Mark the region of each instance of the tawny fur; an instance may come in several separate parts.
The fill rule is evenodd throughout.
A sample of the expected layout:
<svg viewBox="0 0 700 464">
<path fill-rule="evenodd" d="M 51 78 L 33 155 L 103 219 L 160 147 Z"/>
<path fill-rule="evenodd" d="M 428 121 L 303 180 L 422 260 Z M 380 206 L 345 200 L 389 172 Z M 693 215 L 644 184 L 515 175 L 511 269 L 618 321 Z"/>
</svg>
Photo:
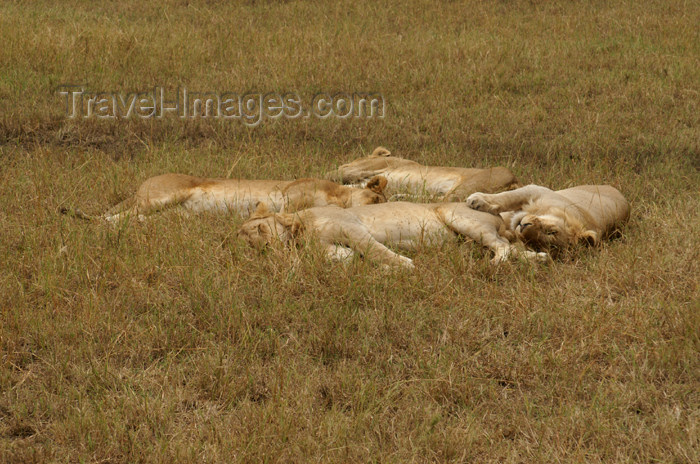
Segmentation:
<svg viewBox="0 0 700 464">
<path fill-rule="evenodd" d="M 628 219 L 630 211 L 629 203 L 618 190 L 608 185 L 582 185 L 563 190 L 554 191 L 542 186 L 529 185 L 512 191 L 495 194 L 475 193 L 469 196 L 466 203 L 474 209 L 502 216 L 506 224 L 516 237 L 532 249 L 549 251 L 553 256 L 579 243 L 596 245 L 603 239 L 607 237 Z"/>
<path fill-rule="evenodd" d="M 370 180 L 365 188 L 356 188 L 342 185 L 323 179 L 301 179 L 294 181 L 226 179 L 205 178 L 173 173 L 152 177 L 143 182 L 133 196 L 112 208 L 101 217 L 110 222 L 117 222 L 128 217 L 135 217 L 141 219 L 148 215 L 170 208 L 177 208 L 190 212 L 210 211 L 225 212 L 233 212 L 246 218 L 260 203 L 265 204 L 270 210 L 291 212 L 314 206 L 335 205 L 343 208 L 360 205 L 387 202 L 383 190 L 387 182 L 385 178 L 378 176 Z M 63 208 L 63 212 L 70 213 L 85 219 L 97 219 L 78 210 L 71 210 Z"/>
<path fill-rule="evenodd" d="M 470 194 L 476 192 L 494 192 L 519 187 L 518 181 L 512 172 L 503 166 L 483 169 L 473 168 L 427 166 L 422 165 L 414 161 L 392 156 L 386 148 L 377 147 L 371 155 L 340 166 L 336 171 L 330 173 L 328 177 L 346 184 L 361 184 L 373 176 L 382 175 L 388 179 L 387 195 L 406 193 L 412 195 L 436 197 L 444 201 L 463 201 Z"/>
<path fill-rule="evenodd" d="M 466 237 L 494 251 L 493 263 L 499 263 L 518 252 L 500 232 L 506 231 L 501 217 L 469 209 L 464 203 L 442 203 L 422 204 L 403 202 L 392 202 L 383 204 L 361 206 L 345 209 L 332 206 L 311 208 L 294 214 L 272 213 L 262 206 L 240 227 L 239 236 L 253 246 L 262 247 L 275 241 L 288 242 L 304 232 L 314 235 L 325 249 L 329 258 L 347 258 L 356 253 L 385 265 L 414 268 L 412 260 L 389 249 L 386 245 L 405 250 L 414 249 L 423 244 L 440 243 L 458 236 Z M 547 259 L 547 255 L 527 252 L 525 256 L 541 260 Z"/>
</svg>

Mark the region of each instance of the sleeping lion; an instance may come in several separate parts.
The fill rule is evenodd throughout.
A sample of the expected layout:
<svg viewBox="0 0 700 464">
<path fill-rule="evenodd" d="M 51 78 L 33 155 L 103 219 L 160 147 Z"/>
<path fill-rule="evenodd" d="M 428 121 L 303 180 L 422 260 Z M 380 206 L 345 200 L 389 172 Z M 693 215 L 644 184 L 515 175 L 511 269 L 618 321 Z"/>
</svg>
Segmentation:
<svg viewBox="0 0 700 464">
<path fill-rule="evenodd" d="M 364 157 L 343 165 L 327 177 L 347 184 L 361 184 L 376 175 L 382 175 L 388 179 L 387 192 L 390 194 L 407 192 L 411 195 L 426 196 L 434 196 L 444 201 L 462 201 L 470 194 L 476 192 L 494 192 L 519 187 L 518 181 L 510 170 L 504 167 L 496 167 L 484 169 L 452 167 L 424 166 L 414 161 L 392 156 L 386 148 L 378 147 L 370 156 Z"/>
<path fill-rule="evenodd" d="M 609 185 L 584 185 L 556 191 L 538 185 L 529 185 L 512 191 L 495 194 L 475 193 L 469 196 L 466 203 L 470 207 L 477 210 L 501 215 L 509 228 L 528 248 L 540 251 L 547 251 L 554 256 L 578 243 L 595 245 L 615 231 L 617 227 L 628 219 L 630 210 L 628 202 L 618 190 Z"/>
<path fill-rule="evenodd" d="M 240 226 L 239 237 L 258 249 L 275 241 L 290 242 L 305 232 L 314 235 L 323 247 L 328 257 L 332 259 L 345 259 L 357 254 L 388 267 L 414 268 L 412 260 L 389 249 L 387 245 L 403 250 L 412 250 L 424 244 L 439 243 L 462 236 L 481 244 L 494 252 L 492 263 L 504 262 L 509 256 L 518 252 L 502 234 L 507 234 L 503 221 L 500 217 L 470 209 L 463 203 L 444 203 L 420 204 L 405 202 L 392 202 L 342 209 L 335 206 L 317 207 L 293 213 L 271 213 L 264 204 L 246 221 Z M 546 253 L 525 252 L 526 257 L 547 260 Z"/>
<path fill-rule="evenodd" d="M 383 190 L 387 183 L 386 179 L 380 176 L 373 177 L 363 189 L 345 186 L 327 180 L 306 178 L 293 181 L 267 180 L 247 180 L 204 178 L 172 173 L 152 177 L 143 182 L 133 196 L 110 209 L 101 218 L 113 223 L 129 217 L 141 218 L 168 208 L 179 208 L 184 211 L 197 212 L 203 211 L 234 212 L 247 218 L 259 203 L 267 205 L 271 210 L 291 212 L 314 206 L 334 205 L 344 208 L 355 206 L 387 202 Z M 61 212 L 71 214 L 84 219 L 99 219 L 77 210 L 63 208 Z"/>
</svg>

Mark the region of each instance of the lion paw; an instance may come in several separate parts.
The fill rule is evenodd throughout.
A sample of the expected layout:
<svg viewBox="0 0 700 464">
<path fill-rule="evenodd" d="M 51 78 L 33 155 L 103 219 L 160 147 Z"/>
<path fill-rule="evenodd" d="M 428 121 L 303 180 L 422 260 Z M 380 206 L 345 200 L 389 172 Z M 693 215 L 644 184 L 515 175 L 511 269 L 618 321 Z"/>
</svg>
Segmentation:
<svg viewBox="0 0 700 464">
<path fill-rule="evenodd" d="M 402 270 L 411 270 L 415 269 L 415 264 L 414 266 L 413 261 L 409 258 L 401 256 L 398 262 L 392 263 L 391 264 L 387 263 L 382 263 L 381 265 L 382 269 L 386 272 L 394 272 Z"/>
<path fill-rule="evenodd" d="M 415 266 L 412 259 L 405 257 L 401 256 L 401 266 L 405 269 L 411 270 L 415 269 Z"/>
<path fill-rule="evenodd" d="M 484 212 L 487 212 L 493 214 L 498 214 L 499 210 L 498 206 L 490 203 L 487 198 L 487 194 L 479 193 L 473 193 L 467 198 L 466 203 L 469 208 Z"/>
<path fill-rule="evenodd" d="M 525 250 L 527 251 L 522 252 L 522 256 L 526 259 L 532 261 L 542 263 L 546 263 L 552 260 L 549 254 L 545 252 L 537 252 L 529 250 Z"/>
<path fill-rule="evenodd" d="M 494 256 L 490 261 L 492 265 L 497 265 L 506 262 L 513 252 L 514 253 L 516 250 L 509 246 L 507 247 L 500 248 L 495 251 Z"/>
</svg>

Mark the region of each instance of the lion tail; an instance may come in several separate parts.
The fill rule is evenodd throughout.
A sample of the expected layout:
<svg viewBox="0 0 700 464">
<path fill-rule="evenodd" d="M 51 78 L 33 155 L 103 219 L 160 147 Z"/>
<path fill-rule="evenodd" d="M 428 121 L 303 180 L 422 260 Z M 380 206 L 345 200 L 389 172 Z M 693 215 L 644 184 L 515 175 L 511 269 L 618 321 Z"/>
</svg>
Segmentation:
<svg viewBox="0 0 700 464">
<path fill-rule="evenodd" d="M 66 215 L 74 217 L 82 220 L 93 221 L 98 220 L 101 218 L 91 215 L 87 214 L 78 208 L 61 207 L 59 210 L 60 213 Z"/>
</svg>

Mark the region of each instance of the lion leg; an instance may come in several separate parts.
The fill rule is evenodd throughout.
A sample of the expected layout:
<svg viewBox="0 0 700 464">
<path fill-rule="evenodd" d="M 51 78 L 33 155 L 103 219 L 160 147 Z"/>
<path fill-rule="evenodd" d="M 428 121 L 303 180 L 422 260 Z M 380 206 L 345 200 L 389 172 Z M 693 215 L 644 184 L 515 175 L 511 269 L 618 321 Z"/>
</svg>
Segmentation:
<svg viewBox="0 0 700 464">
<path fill-rule="evenodd" d="M 361 237 L 349 237 L 343 241 L 353 251 L 360 254 L 365 258 L 390 267 L 403 267 L 411 270 L 415 267 L 412 260 L 409 258 L 394 252 L 378 241 L 368 233 L 364 232 Z"/>
<path fill-rule="evenodd" d="M 553 191 L 545 187 L 534 185 L 529 185 L 514 190 L 493 194 L 488 194 L 479 192 L 471 194 L 466 201 L 467 206 L 473 209 L 494 214 L 498 214 L 502 212 L 518 210 L 527 203 L 537 199 Z"/>
<path fill-rule="evenodd" d="M 325 246 L 325 251 L 327 258 L 333 261 L 346 262 L 350 260 L 356 253 L 350 248 L 341 245 L 335 244 L 330 244 Z"/>
<path fill-rule="evenodd" d="M 130 218 L 134 218 L 140 221 L 144 221 L 146 216 L 142 214 L 139 214 L 138 210 L 134 207 L 114 214 L 106 214 L 102 217 L 109 223 L 114 225 L 122 221 Z"/>
<path fill-rule="evenodd" d="M 514 248 L 514 252 L 519 256 L 527 260 L 539 262 L 548 262 L 552 259 L 549 254 L 545 252 L 537 252 L 529 250 L 520 251 Z"/>
<path fill-rule="evenodd" d="M 458 234 L 469 238 L 494 252 L 492 263 L 497 264 L 506 261 L 513 252 L 514 248 L 507 239 L 499 234 L 499 229 L 503 222 L 498 218 L 468 209 L 462 205 L 458 205 L 458 207 L 442 208 L 437 211 L 443 222 L 449 229 Z"/>
<path fill-rule="evenodd" d="M 110 208 L 108 211 L 101 215 L 101 218 L 111 224 L 114 225 L 129 217 L 133 218 L 138 217 L 138 213 L 134 197 L 132 196 Z"/>
<path fill-rule="evenodd" d="M 394 252 L 381 243 L 372 238 L 352 248 L 356 251 L 362 253 L 363 256 L 368 259 L 373 260 L 390 267 L 403 267 L 409 269 L 414 269 L 415 267 L 412 260 L 409 258 Z"/>
</svg>

